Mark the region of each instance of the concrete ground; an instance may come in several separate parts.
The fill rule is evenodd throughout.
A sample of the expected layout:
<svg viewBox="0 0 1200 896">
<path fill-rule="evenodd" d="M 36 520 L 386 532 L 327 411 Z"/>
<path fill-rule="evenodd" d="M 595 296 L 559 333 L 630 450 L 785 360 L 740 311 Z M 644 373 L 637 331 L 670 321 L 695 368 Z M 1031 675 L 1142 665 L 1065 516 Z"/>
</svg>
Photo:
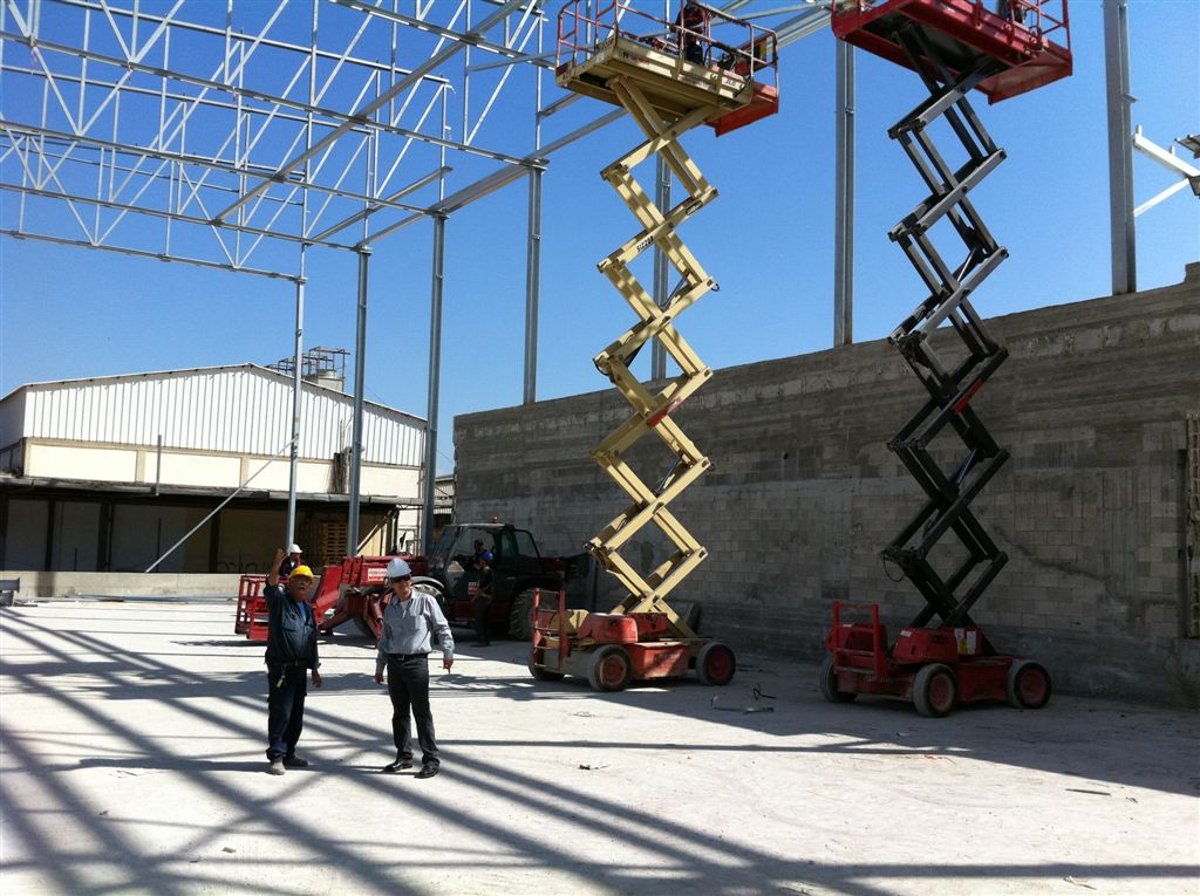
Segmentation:
<svg viewBox="0 0 1200 896">
<path fill-rule="evenodd" d="M 0 796 L 0 890 L 7 894 L 228 893 L 317 894 L 859 894 L 1200 893 L 1200 721 L 1195 713 L 1058 696 L 1042 711 L 1021 712 L 1002 706 L 963 709 L 947 719 L 927 720 L 899 701 L 863 700 L 850 706 L 824 703 L 815 690 L 813 669 L 743 657 L 738 677 L 722 690 L 687 681 L 599 696 L 578 680 L 540 685 L 528 676 L 520 643 L 462 650 L 452 674 L 435 675 L 434 711 L 443 752 L 443 773 L 430 781 L 376 773 L 392 756 L 389 702 L 372 680 L 374 651 L 363 638 L 340 634 L 323 646 L 325 688 L 310 693 L 301 751 L 313 765 L 278 778 L 266 775 L 264 648 L 233 635 L 231 603 L 53 601 L 0 611 Z"/>
</svg>

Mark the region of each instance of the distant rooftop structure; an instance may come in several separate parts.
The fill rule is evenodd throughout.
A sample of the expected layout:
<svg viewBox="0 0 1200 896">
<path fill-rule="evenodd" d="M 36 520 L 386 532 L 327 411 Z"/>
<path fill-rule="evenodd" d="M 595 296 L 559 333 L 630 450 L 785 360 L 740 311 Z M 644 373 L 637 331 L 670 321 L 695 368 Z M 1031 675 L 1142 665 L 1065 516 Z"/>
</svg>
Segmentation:
<svg viewBox="0 0 1200 896">
<path fill-rule="evenodd" d="M 301 376 L 307 382 L 320 384 L 344 392 L 346 360 L 350 353 L 347 349 L 316 346 L 305 351 L 302 356 Z M 268 369 L 292 376 L 295 370 L 295 358 L 289 356 L 267 365 Z"/>
</svg>

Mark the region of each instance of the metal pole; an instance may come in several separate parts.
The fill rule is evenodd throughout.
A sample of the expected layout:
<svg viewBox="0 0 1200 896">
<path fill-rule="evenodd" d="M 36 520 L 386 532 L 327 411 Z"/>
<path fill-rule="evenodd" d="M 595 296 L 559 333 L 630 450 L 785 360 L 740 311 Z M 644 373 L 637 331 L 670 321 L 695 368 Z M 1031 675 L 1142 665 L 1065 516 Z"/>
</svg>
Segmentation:
<svg viewBox="0 0 1200 896">
<path fill-rule="evenodd" d="M 529 194 L 526 295 L 524 379 L 523 403 L 532 405 L 536 400 L 536 388 L 538 341 L 538 324 L 540 293 L 540 258 L 542 223 L 542 180 L 545 168 L 544 164 L 532 163 L 529 167 Z"/>
<path fill-rule="evenodd" d="M 536 403 L 536 392 L 540 287 L 540 261 L 542 218 L 542 179 L 545 168 L 545 160 L 539 159 L 529 165 L 529 196 L 526 283 L 526 305 L 523 404 Z M 538 67 L 535 74 L 534 118 L 534 142 L 535 152 L 540 151 L 541 146 L 542 94 L 542 69 Z M 543 44 L 543 28 L 538 24 L 538 52 L 541 53 Z"/>
<path fill-rule="evenodd" d="M 1134 214 L 1132 166 L 1133 162 L 1131 106 L 1135 99 L 1130 92 L 1129 56 L 1126 0 L 1104 0 L 1103 5 L 1110 188 L 1110 225 L 1112 280 L 1113 295 L 1136 292 L 1136 239 Z"/>
<path fill-rule="evenodd" d="M 855 59 L 853 47 L 840 40 L 836 42 L 836 53 L 835 220 L 834 299 L 834 347 L 853 344 L 853 242 L 854 220 L 855 154 Z"/>
<path fill-rule="evenodd" d="M 653 285 L 653 298 L 658 307 L 663 308 L 668 302 L 668 275 L 669 261 L 657 243 L 654 252 Z M 669 210 L 671 199 L 671 184 L 669 168 L 663 155 L 659 154 L 656 158 L 656 203 L 659 210 L 664 214 Z M 664 346 L 656 339 L 652 344 L 650 380 L 663 380 L 666 375 L 666 354 Z"/>
<path fill-rule="evenodd" d="M 440 384 L 440 363 L 444 274 L 444 255 L 446 215 L 434 215 L 434 228 L 431 295 L 430 337 L 425 464 L 422 492 L 423 510 L 421 535 L 424 553 L 428 555 L 432 549 L 438 426 L 438 408 Z"/>
<path fill-rule="evenodd" d="M 358 553 L 359 525 L 359 504 L 363 418 L 363 400 L 365 385 L 365 352 L 366 342 L 368 269 L 371 250 L 368 245 L 359 249 L 358 302 L 355 360 L 355 381 L 352 440 L 350 466 L 349 503 L 347 534 L 347 550 L 352 556 Z"/>
<path fill-rule="evenodd" d="M 305 285 L 303 279 L 296 282 L 295 313 L 294 372 L 292 390 L 292 423 L 290 451 L 289 487 L 287 517 L 287 531 L 285 543 L 290 546 L 295 540 L 298 474 L 298 461 L 301 432 L 301 415 L 303 387 L 303 330 Z M 303 250 L 301 250 L 301 267 L 303 267 Z"/>
</svg>

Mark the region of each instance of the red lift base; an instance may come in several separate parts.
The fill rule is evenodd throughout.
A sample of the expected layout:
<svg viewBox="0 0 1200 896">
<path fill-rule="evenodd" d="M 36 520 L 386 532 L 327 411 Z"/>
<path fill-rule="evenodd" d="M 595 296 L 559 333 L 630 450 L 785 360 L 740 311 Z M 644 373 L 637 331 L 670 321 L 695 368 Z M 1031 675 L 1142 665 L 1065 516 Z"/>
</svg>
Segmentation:
<svg viewBox="0 0 1200 896">
<path fill-rule="evenodd" d="M 1051 677 L 1042 665 L 1021 657 L 983 653 L 986 641 L 978 627 L 904 628 L 889 650 L 886 627 L 879 622 L 878 605 L 834 603 L 834 624 L 826 639 L 828 654 L 820 669 L 818 682 L 822 695 L 831 702 L 850 702 L 860 694 L 891 696 L 911 701 L 920 714 L 930 717 L 946 716 L 962 703 L 1006 701 L 1016 708 L 1039 709 L 1049 701 L 1052 689 Z M 842 610 L 868 610 L 871 622 L 841 622 Z"/>
<path fill-rule="evenodd" d="M 586 678 L 596 691 L 620 691 L 635 681 L 685 677 L 692 671 L 702 683 L 718 686 L 726 685 L 733 679 L 736 669 L 735 655 L 728 646 L 713 640 L 672 638 L 669 618 L 663 613 L 608 614 L 566 609 L 566 593 L 560 589 L 556 602 L 543 603 L 540 590 L 535 591 L 532 632 L 528 668 L 533 678 L 543 681 L 560 680 L 568 675 Z"/>
</svg>

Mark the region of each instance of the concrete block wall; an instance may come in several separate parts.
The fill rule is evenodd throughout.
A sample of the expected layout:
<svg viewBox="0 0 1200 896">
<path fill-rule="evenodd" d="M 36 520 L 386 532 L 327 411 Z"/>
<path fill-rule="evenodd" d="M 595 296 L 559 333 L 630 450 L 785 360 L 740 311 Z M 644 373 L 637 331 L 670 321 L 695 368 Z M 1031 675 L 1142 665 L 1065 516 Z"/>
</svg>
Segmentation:
<svg viewBox="0 0 1200 896">
<path fill-rule="evenodd" d="M 1097 299 L 991 319 L 988 328 L 1010 349 L 1010 358 L 973 401 L 983 421 L 1012 457 L 972 506 L 1010 560 L 972 614 L 1000 649 L 1035 657 L 1047 665 L 1061 690 L 1169 701 L 1196 687 L 1200 644 L 1185 638 L 1185 416 L 1200 411 L 1200 263 L 1178 285 L 1128 296 Z M 879 553 L 919 508 L 922 493 L 885 445 L 926 396 L 893 347 L 879 341 L 725 369 L 675 413 L 683 428 L 713 461 L 713 468 L 671 507 L 711 553 L 675 596 L 702 604 L 702 629 L 743 651 L 818 661 L 833 600 L 881 602 L 893 635 L 924 605 L 914 589 L 882 564 Z M 553 401 L 458 417 L 455 426 L 458 517 L 503 518 L 532 529 L 549 552 L 575 552 L 625 507 L 625 496 L 588 457 L 589 450 L 628 415 L 625 401 L 612 389 Z M 650 526 L 622 551 L 643 571 L 661 562 L 667 549 Z M 665 472 L 668 454 L 647 437 L 629 455 L 648 482 Z"/>
</svg>

